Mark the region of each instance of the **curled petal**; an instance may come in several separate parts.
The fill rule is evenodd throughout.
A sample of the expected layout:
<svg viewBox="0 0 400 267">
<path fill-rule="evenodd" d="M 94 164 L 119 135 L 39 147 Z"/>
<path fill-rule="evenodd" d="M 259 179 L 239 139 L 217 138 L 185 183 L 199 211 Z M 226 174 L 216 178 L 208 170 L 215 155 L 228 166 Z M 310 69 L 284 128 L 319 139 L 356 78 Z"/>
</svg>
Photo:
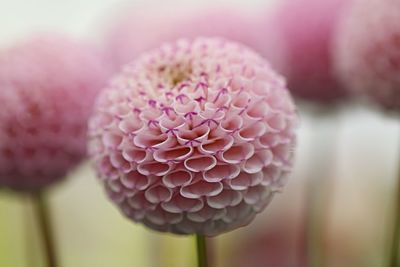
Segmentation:
<svg viewBox="0 0 400 267">
<path fill-rule="evenodd" d="M 217 164 L 216 166 L 209 170 L 204 172 L 203 177 L 204 175 L 204 179 L 208 182 L 218 182 L 225 179 L 232 179 L 236 177 L 240 172 L 240 168 L 238 165 L 222 164 Z"/>
<path fill-rule="evenodd" d="M 204 124 L 192 129 L 181 129 L 177 134 L 177 138 L 178 142 L 182 145 L 198 146 L 204 142 L 207 138 L 210 131 L 210 128 L 205 124 Z"/>
<path fill-rule="evenodd" d="M 215 196 L 207 197 L 207 202 L 210 207 L 218 209 L 222 209 L 228 206 L 235 206 L 239 204 L 242 201 L 243 197 L 241 192 L 233 190 L 225 189 L 219 194 Z"/>
<path fill-rule="evenodd" d="M 158 225 L 163 226 L 167 224 L 175 224 L 180 222 L 183 218 L 183 214 L 179 213 L 171 213 L 166 211 L 159 207 L 157 207 L 157 208 L 146 213 L 146 218 L 152 223 Z"/>
<path fill-rule="evenodd" d="M 254 124 L 260 121 L 260 119 L 258 118 L 254 118 L 249 116 L 247 112 L 247 111 L 248 110 L 244 111 L 241 115 L 242 118 L 244 123 L 243 126 L 243 127 L 247 127 L 246 126 Z M 266 119 L 264 118 L 263 118 L 264 120 Z M 266 126 L 268 126 L 267 123 Z"/>
<path fill-rule="evenodd" d="M 185 125 L 185 121 L 182 116 L 177 116 L 174 118 L 173 119 L 169 116 L 165 114 L 160 118 L 159 126 L 160 125 L 161 130 L 165 133 L 171 133 L 173 134 Z"/>
<path fill-rule="evenodd" d="M 132 208 L 136 210 L 152 210 L 156 209 L 157 205 L 152 203 L 147 200 L 143 192 L 140 192 L 129 198 L 127 200 L 128 205 Z"/>
<path fill-rule="evenodd" d="M 267 119 L 268 129 L 271 132 L 279 132 L 285 129 L 286 125 L 286 120 L 284 116 L 279 114 L 276 114 L 270 118 Z"/>
<path fill-rule="evenodd" d="M 282 161 L 284 164 L 288 162 L 293 153 L 292 152 L 292 145 L 290 144 L 282 144 L 272 148 L 272 150 L 274 157 L 278 160 L 274 160 L 274 164 L 275 162 L 276 161 Z"/>
<path fill-rule="evenodd" d="M 162 113 L 163 112 L 159 109 L 153 108 L 149 109 L 146 109 L 141 112 L 139 116 L 139 117 L 142 121 L 149 122 L 157 122 L 159 121 L 159 117 L 161 117 Z"/>
<path fill-rule="evenodd" d="M 231 109 L 234 114 L 240 114 L 244 112 L 247 108 L 251 100 L 251 95 L 245 92 L 242 92 L 233 99 L 231 103 Z"/>
<path fill-rule="evenodd" d="M 254 186 L 256 187 L 251 187 L 245 192 L 244 196 L 244 200 L 247 204 L 252 205 L 253 205 L 260 202 L 271 194 L 272 194 L 270 191 L 263 186 Z"/>
<path fill-rule="evenodd" d="M 242 128 L 243 124 L 243 120 L 242 117 L 238 116 L 232 116 L 221 122 L 220 127 L 223 133 L 232 133 Z"/>
<path fill-rule="evenodd" d="M 107 189 L 108 189 L 113 192 L 118 193 L 122 192 L 122 187 L 121 183 L 117 180 L 109 180 L 108 182 L 107 180 L 106 186 L 107 184 Z"/>
<path fill-rule="evenodd" d="M 167 211 L 173 213 L 191 212 L 195 212 L 201 210 L 204 205 L 204 202 L 200 199 L 192 199 L 184 197 L 179 194 L 176 194 L 170 201 L 161 203 L 161 206 Z"/>
<path fill-rule="evenodd" d="M 138 164 L 137 168 L 138 172 L 144 175 L 151 175 L 161 176 L 167 174 L 170 170 L 172 166 L 171 164 L 162 163 L 153 161 L 154 162 L 147 162 L 139 164 Z"/>
<path fill-rule="evenodd" d="M 143 123 L 136 115 L 132 114 L 128 116 L 123 118 L 119 123 L 118 126 L 121 131 L 127 134 L 130 134 L 135 132 L 142 128 L 143 124 Z"/>
<path fill-rule="evenodd" d="M 163 184 L 170 188 L 174 188 L 188 184 L 192 181 L 192 177 L 193 177 L 192 173 L 190 171 L 182 170 L 178 170 L 171 172 L 164 176 L 162 179 Z"/>
<path fill-rule="evenodd" d="M 199 116 L 203 121 L 203 123 L 207 123 L 208 126 L 215 126 L 219 125 L 219 122 L 224 118 L 225 114 L 226 113 L 221 110 L 220 110 L 213 108 L 207 108 L 211 105 L 206 105 L 206 110 L 200 112 Z"/>
<path fill-rule="evenodd" d="M 134 138 L 134 144 L 138 147 L 147 149 L 150 148 L 154 149 L 170 147 L 172 145 L 171 144 L 175 143 L 175 139 L 171 136 L 166 134 L 157 135 L 153 135 L 145 132 L 145 131 L 142 132 L 137 134 Z"/>
<path fill-rule="evenodd" d="M 272 90 L 270 90 L 270 93 L 266 99 L 266 100 L 270 107 L 272 112 L 279 112 L 286 109 L 292 110 L 292 105 L 288 99 L 287 95 L 287 91 L 275 88 Z"/>
<path fill-rule="evenodd" d="M 225 215 L 226 211 L 223 209 L 216 209 L 207 205 L 203 205 L 205 206 L 199 211 L 195 212 L 191 212 L 187 214 L 187 218 L 192 221 L 200 223 L 203 223 L 211 219 L 213 220 L 217 220 L 221 218 Z"/>
<path fill-rule="evenodd" d="M 228 181 L 229 186 L 234 190 L 244 190 L 251 186 L 253 186 L 262 183 L 263 179 L 263 173 L 261 172 L 250 174 L 243 172 L 241 172 L 237 177 L 233 179 Z"/>
<path fill-rule="evenodd" d="M 198 156 L 193 156 L 189 158 L 184 161 L 184 164 L 187 169 L 191 171 L 196 172 L 206 171 L 212 169 L 217 163 L 217 161 L 215 157 L 208 155 L 196 155 Z"/>
<path fill-rule="evenodd" d="M 110 107 L 110 113 L 111 113 L 115 116 L 119 117 L 120 118 L 128 116 L 131 110 L 130 110 L 129 106 L 124 103 L 121 103 L 121 104 Z"/>
<path fill-rule="evenodd" d="M 223 189 L 223 188 L 222 184 L 218 182 L 214 183 L 210 183 L 203 180 L 198 181 L 198 182 L 184 186 L 182 187 L 180 191 L 181 195 L 187 198 L 194 199 L 201 198 L 199 197 L 206 196 L 213 196 L 219 194 Z"/>
<path fill-rule="evenodd" d="M 209 98 L 213 100 L 212 105 L 213 103 L 214 107 L 220 108 L 227 107 L 231 101 L 231 99 L 232 99 L 230 95 L 226 93 L 224 93 L 224 90 L 219 90 L 212 92 L 212 94 L 209 94 Z M 208 104 L 211 102 L 207 103 Z"/>
<path fill-rule="evenodd" d="M 257 96 L 268 96 L 270 92 L 270 85 L 268 82 L 260 80 L 256 80 L 251 83 L 250 90 Z"/>
<path fill-rule="evenodd" d="M 108 131 L 104 133 L 102 138 L 103 142 L 106 147 L 114 148 L 114 149 L 118 147 L 122 141 L 123 139 L 122 135 L 115 131 Z"/>
<path fill-rule="evenodd" d="M 126 174 L 122 176 L 121 177 L 121 183 L 127 188 L 131 189 L 144 190 L 149 187 L 152 181 L 151 177 L 143 175 L 140 173 L 136 171 L 132 171 L 132 172 Z"/>
<path fill-rule="evenodd" d="M 219 157 L 220 157 L 222 161 L 232 164 L 236 164 L 248 159 L 254 154 L 254 148 L 252 144 L 248 143 L 241 143 L 243 144 L 233 146 L 227 150 L 221 153 Z"/>
<path fill-rule="evenodd" d="M 271 133 L 267 132 L 259 138 L 257 144 L 262 148 L 271 148 L 276 146 L 280 144 L 285 144 L 290 143 L 290 138 L 275 133 Z"/>
<path fill-rule="evenodd" d="M 241 222 L 243 218 L 250 217 L 249 219 L 252 219 L 251 216 L 253 212 L 252 206 L 244 202 L 246 201 L 242 201 L 237 205 L 232 207 L 228 207 L 226 208 L 227 212 L 225 217 L 223 219 L 224 222 L 229 223 L 233 223 L 238 221 Z"/>
<path fill-rule="evenodd" d="M 176 161 L 180 161 L 184 160 L 193 154 L 193 147 L 182 146 L 178 146 L 176 147 L 175 147 L 163 150 L 164 149 L 160 149 L 154 152 L 153 156 L 156 161 L 163 162 Z"/>
<path fill-rule="evenodd" d="M 249 125 L 237 132 L 237 136 L 235 136 L 235 140 L 240 139 L 240 141 L 244 141 L 247 142 L 255 140 L 258 137 L 263 135 L 267 129 L 266 124 L 263 122 L 259 121 L 251 125 Z"/>
<path fill-rule="evenodd" d="M 258 101 L 260 102 L 256 102 L 249 107 L 246 111 L 246 115 L 250 118 L 254 120 L 261 120 L 265 118 L 269 112 L 269 109 L 268 104 L 263 101 Z"/>
<path fill-rule="evenodd" d="M 176 113 L 182 116 L 184 116 L 191 113 L 198 113 L 200 110 L 199 106 L 197 102 L 192 100 L 187 103 L 181 104 L 178 101 L 177 103 L 174 107 Z"/>
<path fill-rule="evenodd" d="M 273 153 L 269 150 L 261 150 L 256 153 L 249 159 L 244 162 L 243 166 L 243 170 L 248 173 L 255 173 L 259 172 L 266 166 L 272 163 L 273 157 Z"/>
<path fill-rule="evenodd" d="M 172 191 L 168 188 L 161 185 L 154 185 L 145 191 L 145 196 L 146 198 L 150 203 L 157 204 L 161 202 L 165 202 L 169 201 L 172 197 Z"/>
<path fill-rule="evenodd" d="M 238 75 L 235 76 L 234 75 L 230 82 L 230 85 L 232 92 L 237 92 L 243 89 L 244 87 L 244 80 L 246 80 Z"/>
<path fill-rule="evenodd" d="M 101 172 L 103 174 L 108 176 L 112 176 L 112 179 L 111 177 L 107 177 L 112 180 L 119 176 L 118 175 L 118 173 L 116 177 L 113 175 L 110 174 L 117 172 L 117 171 L 113 166 L 110 161 L 110 157 L 108 156 L 103 156 L 96 161 L 96 167 L 100 173 Z"/>
<path fill-rule="evenodd" d="M 141 163 L 145 161 L 145 160 L 149 158 L 148 156 L 150 156 L 146 150 L 133 146 L 125 146 L 122 150 L 122 157 L 126 160 L 130 162 Z"/>
<path fill-rule="evenodd" d="M 131 164 L 129 161 L 125 160 L 121 153 L 111 153 L 110 156 L 110 163 L 116 168 L 120 170 L 125 173 L 129 172 L 132 168 Z"/>
<path fill-rule="evenodd" d="M 113 122 L 114 124 L 113 117 L 111 114 L 105 112 L 101 112 L 96 115 L 96 116 L 90 123 L 90 129 L 94 129 L 98 128 L 103 129 L 107 129 L 112 126 Z"/>
<path fill-rule="evenodd" d="M 267 186 L 269 186 L 273 184 L 277 181 L 279 180 L 282 175 L 282 171 L 277 166 L 271 165 L 263 169 L 263 178 L 262 185 Z"/>
<path fill-rule="evenodd" d="M 225 135 L 225 136 L 211 140 L 205 143 L 201 144 L 198 148 L 201 153 L 206 154 L 216 154 L 217 152 L 224 151 L 228 149 L 233 145 L 234 141 L 233 137 L 231 136 Z"/>
<path fill-rule="evenodd" d="M 123 203 L 124 199 L 125 201 L 125 196 L 121 190 L 117 190 L 117 192 L 114 187 L 113 189 L 113 186 L 107 183 L 104 188 L 108 196 L 113 202 L 118 204 Z"/>
</svg>

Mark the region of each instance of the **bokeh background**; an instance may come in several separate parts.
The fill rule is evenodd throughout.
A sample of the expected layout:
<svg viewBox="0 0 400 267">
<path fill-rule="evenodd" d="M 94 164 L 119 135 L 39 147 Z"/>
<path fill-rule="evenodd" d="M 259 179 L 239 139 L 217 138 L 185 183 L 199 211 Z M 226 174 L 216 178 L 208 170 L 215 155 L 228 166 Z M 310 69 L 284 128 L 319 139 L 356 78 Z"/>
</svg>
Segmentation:
<svg viewBox="0 0 400 267">
<path fill-rule="evenodd" d="M 387 236 L 390 232 L 390 219 L 395 188 L 400 146 L 400 128 L 397 119 L 370 108 L 354 104 L 341 106 L 327 112 L 301 104 L 300 110 L 301 120 L 296 166 L 290 181 L 284 191 L 274 199 L 271 205 L 248 227 L 215 238 L 210 241 L 213 250 L 212 257 L 217 267 L 302 267 L 304 236 L 303 232 L 307 181 L 311 178 L 329 182 L 329 190 L 321 189 L 321 194 L 328 200 L 323 208 L 325 212 L 324 247 L 327 253 L 326 257 L 329 267 L 367 267 L 382 266 L 387 249 Z M 194 237 L 179 237 L 156 233 L 127 221 L 107 200 L 89 164 L 85 163 L 73 172 L 68 179 L 48 192 L 55 225 L 58 252 L 62 267 L 104 266 L 129 267 L 182 267 L 195 266 Z M 125 6 L 128 2 L 119 0 L 0 0 L 0 47 L 8 45 L 17 40 L 37 31 L 60 31 L 100 42 L 102 30 L 106 26 L 111 14 Z M 8 267 L 43 266 L 40 244 L 35 228 L 32 208 L 29 198 L 6 191 L 0 191 L 0 266 Z M 238 7 L 247 12 L 259 12 L 263 9 L 274 7 L 279 0 L 232 0 L 228 1 L 202 0 L 163 0 L 131 0 L 130 5 L 149 5 L 155 8 L 160 4 L 204 6 L 225 5 Z"/>
</svg>

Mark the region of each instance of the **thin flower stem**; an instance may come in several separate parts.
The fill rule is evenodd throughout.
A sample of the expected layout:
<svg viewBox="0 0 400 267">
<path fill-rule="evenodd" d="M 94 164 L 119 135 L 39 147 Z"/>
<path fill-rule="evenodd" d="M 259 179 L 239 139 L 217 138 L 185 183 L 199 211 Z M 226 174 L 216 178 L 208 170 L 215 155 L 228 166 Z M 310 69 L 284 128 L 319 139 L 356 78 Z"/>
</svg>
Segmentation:
<svg viewBox="0 0 400 267">
<path fill-rule="evenodd" d="M 25 239 L 25 262 L 26 262 L 25 266 L 28 267 L 33 267 L 37 266 L 37 260 L 36 253 L 35 249 L 31 249 L 34 245 L 34 235 L 37 233 L 32 233 L 32 229 L 36 229 L 32 227 L 32 220 L 31 216 L 32 210 L 32 201 L 33 203 L 31 196 L 29 195 L 27 202 L 26 209 L 23 211 L 25 216 L 27 216 L 24 221 L 24 225 L 25 227 L 24 231 Z"/>
<path fill-rule="evenodd" d="M 49 210 L 48 204 L 46 200 L 43 192 L 40 191 L 33 193 L 32 197 L 35 215 L 39 229 L 38 229 L 43 243 L 45 255 L 48 267 L 57 267 L 57 265 L 54 242 L 53 232 Z"/>
<path fill-rule="evenodd" d="M 198 267 L 207 267 L 208 265 L 207 252 L 206 241 L 204 236 L 202 235 L 196 234 L 196 239 L 197 257 Z"/>
<path fill-rule="evenodd" d="M 392 267 L 396 267 L 400 266 L 399 247 L 400 249 L 400 161 L 399 164 L 398 176 L 397 185 L 397 192 L 394 215 L 395 213 L 394 222 L 394 228 L 393 232 L 391 248 L 390 253 L 390 257 L 389 266 Z"/>
</svg>

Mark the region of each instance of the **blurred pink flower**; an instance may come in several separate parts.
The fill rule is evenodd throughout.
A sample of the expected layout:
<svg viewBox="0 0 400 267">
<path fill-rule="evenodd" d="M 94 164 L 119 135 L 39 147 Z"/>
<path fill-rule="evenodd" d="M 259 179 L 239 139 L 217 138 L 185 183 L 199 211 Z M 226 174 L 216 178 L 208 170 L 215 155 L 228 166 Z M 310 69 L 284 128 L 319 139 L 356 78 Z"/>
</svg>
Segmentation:
<svg viewBox="0 0 400 267">
<path fill-rule="evenodd" d="M 366 97 L 378 103 L 388 109 L 392 109 L 400 111 L 400 1 L 396 0 L 371 0 L 367 1 L 355 1 L 346 14 L 340 27 L 337 38 L 336 60 L 338 73 L 344 82 L 353 93 Z"/>
<path fill-rule="evenodd" d="M 331 49 L 335 28 L 341 12 L 347 0 L 285 0 L 281 2 L 275 15 L 275 20 L 276 26 L 281 33 L 284 45 L 283 49 L 286 61 L 284 73 L 287 75 L 289 88 L 294 95 L 308 100 L 328 102 L 346 97 L 346 91 L 339 84 L 334 75 Z"/>
<path fill-rule="evenodd" d="M 2 108 L 0 115 L 0 187 L 8 187 L 18 190 L 37 190 L 64 177 L 69 170 L 80 162 L 85 157 L 86 125 L 96 93 L 105 85 L 107 72 L 100 56 L 92 47 L 58 35 L 42 34 L 33 37 L 7 49 L 0 51 L 0 101 Z"/>
<path fill-rule="evenodd" d="M 215 235 L 246 225 L 268 205 L 275 192 L 281 190 L 291 169 L 297 119 L 292 101 L 283 78 L 275 73 L 260 56 L 243 46 L 221 39 L 198 38 L 193 41 L 182 39 L 145 55 L 126 67 L 121 75 L 115 78 L 111 87 L 103 91 L 98 100 L 95 113 L 90 122 L 90 153 L 95 162 L 96 169 L 110 197 L 128 217 L 137 222 L 141 222 L 155 230 L 184 234 L 198 233 L 208 235 Z"/>
<path fill-rule="evenodd" d="M 261 16 L 244 12 L 230 7 L 196 8 L 185 6 L 178 8 L 176 6 L 166 5 L 155 9 L 153 6 L 137 8 L 130 8 L 120 14 L 116 20 L 111 23 L 113 25 L 109 30 L 106 37 L 106 47 L 112 60 L 118 69 L 122 65 L 130 62 L 143 52 L 152 49 L 157 48 L 165 42 L 171 42 L 181 38 L 188 38 L 192 39 L 200 36 L 221 37 L 245 44 L 269 60 L 273 67 L 280 69 L 281 57 L 282 53 L 280 49 L 281 45 L 278 38 L 274 25 L 264 20 L 262 31 L 260 28 L 260 20 Z"/>
</svg>

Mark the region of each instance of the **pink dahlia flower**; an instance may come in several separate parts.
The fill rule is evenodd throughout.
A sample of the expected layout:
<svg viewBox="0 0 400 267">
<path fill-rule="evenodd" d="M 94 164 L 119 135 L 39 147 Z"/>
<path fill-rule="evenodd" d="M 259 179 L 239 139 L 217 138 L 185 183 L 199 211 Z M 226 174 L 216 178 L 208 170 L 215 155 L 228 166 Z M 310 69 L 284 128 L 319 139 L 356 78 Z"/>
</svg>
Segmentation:
<svg viewBox="0 0 400 267">
<path fill-rule="evenodd" d="M 97 103 L 94 115 L 90 122 L 90 153 L 95 162 L 96 169 L 110 197 L 126 216 L 137 222 L 141 222 L 155 230 L 184 234 L 198 233 L 208 235 L 215 235 L 247 224 L 268 205 L 274 194 L 282 188 L 291 169 L 297 119 L 294 107 L 282 77 L 276 74 L 260 56 L 243 46 L 220 39 L 199 38 L 192 41 L 183 39 L 171 44 L 166 44 L 159 49 L 144 55 L 131 65 L 126 66 L 122 74 L 115 79 L 110 87 L 102 92 Z"/>
<path fill-rule="evenodd" d="M 279 68 L 282 61 L 281 56 L 280 44 L 277 32 L 270 21 L 264 23 L 262 33 L 260 31 L 260 24 L 259 17 L 252 14 L 246 14 L 245 12 L 226 7 L 212 8 L 203 8 L 197 9 L 186 7 L 177 8 L 169 5 L 155 9 L 146 7 L 131 9 L 119 16 L 109 31 L 106 41 L 106 48 L 112 60 L 118 68 L 122 65 L 130 62 L 143 52 L 157 48 L 165 42 L 171 42 L 181 38 L 188 38 L 192 39 L 200 36 L 221 37 L 245 44 L 253 49 L 269 60 L 275 67 Z"/>
<path fill-rule="evenodd" d="M 368 98 L 380 104 L 385 108 L 400 111 L 400 1 L 396 0 L 370 0 L 368 1 L 355 1 L 346 14 L 340 27 L 337 38 L 336 60 L 338 72 L 344 83 L 354 93 Z"/>
<path fill-rule="evenodd" d="M 2 109 L 0 113 L 0 187 L 7 187 L 17 190 L 38 190 L 64 177 L 68 171 L 85 157 L 86 125 L 96 93 L 105 85 L 106 73 L 103 62 L 93 48 L 63 37 L 47 34 L 36 36 L 13 47 L 0 51 L 0 101 Z"/>
<path fill-rule="evenodd" d="M 333 60 L 332 61 L 331 49 L 334 32 L 343 7 L 347 0 L 284 0 L 280 5 L 275 15 L 275 23 L 281 33 L 284 46 L 283 48 L 286 62 L 284 72 L 288 78 L 289 87 L 294 95 L 306 99 L 315 101 L 330 102 L 345 97 L 346 91 L 339 84 L 334 75 Z"/>
</svg>

